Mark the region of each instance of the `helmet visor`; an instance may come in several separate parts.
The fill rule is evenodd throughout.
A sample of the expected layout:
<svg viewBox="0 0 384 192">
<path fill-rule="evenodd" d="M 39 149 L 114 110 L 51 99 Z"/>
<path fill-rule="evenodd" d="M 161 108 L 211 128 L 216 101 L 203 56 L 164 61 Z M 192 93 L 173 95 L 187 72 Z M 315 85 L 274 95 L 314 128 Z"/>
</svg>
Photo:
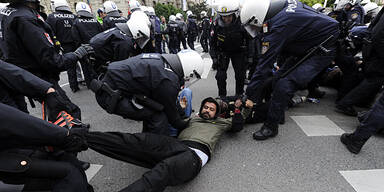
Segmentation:
<svg viewBox="0 0 384 192">
<path fill-rule="evenodd" d="M 143 33 L 143 32 L 139 30 L 138 32 L 141 34 L 141 37 L 136 39 L 135 40 L 137 44 L 138 44 L 141 49 L 143 49 L 146 44 L 147 44 L 150 39 L 149 36 L 145 35 L 145 33 Z"/>
<path fill-rule="evenodd" d="M 252 38 L 255 38 L 256 37 L 258 32 L 261 31 L 261 27 L 260 27 L 253 25 L 247 24 L 249 25 L 245 25 L 244 27 L 248 33 Z"/>
</svg>

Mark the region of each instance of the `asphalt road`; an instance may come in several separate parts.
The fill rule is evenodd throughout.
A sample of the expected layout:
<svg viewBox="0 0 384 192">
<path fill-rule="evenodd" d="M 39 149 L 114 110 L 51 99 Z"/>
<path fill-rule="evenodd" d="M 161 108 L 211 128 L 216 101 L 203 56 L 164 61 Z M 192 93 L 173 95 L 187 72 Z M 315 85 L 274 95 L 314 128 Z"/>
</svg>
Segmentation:
<svg viewBox="0 0 384 192">
<path fill-rule="evenodd" d="M 352 192 L 356 190 L 350 184 L 339 171 L 380 169 L 384 168 L 384 155 L 383 151 L 384 139 L 380 137 L 374 137 L 369 140 L 359 155 L 353 155 L 346 150 L 339 140 L 339 136 L 308 136 L 290 116 L 324 116 L 345 132 L 352 132 L 358 124 L 357 120 L 334 112 L 334 102 L 337 93 L 333 89 L 321 88 L 327 91 L 327 95 L 318 104 L 310 103 L 304 103 L 286 112 L 286 123 L 280 126 L 279 135 L 275 138 L 260 142 L 252 139 L 252 133 L 260 128 L 261 124 L 246 125 L 242 132 L 235 134 L 227 134 L 223 136 L 218 144 L 211 160 L 194 180 L 181 186 L 166 188 L 167 192 L 181 191 L 186 192 L 289 192 Z M 80 106 L 82 110 L 83 121 L 91 124 L 91 131 L 115 131 L 135 133 L 141 131 L 141 123 L 106 113 L 97 103 L 92 92 L 84 87 L 78 92 L 72 93 L 67 83 L 66 73 L 62 73 L 60 83 L 73 102 Z M 80 159 L 102 166 L 90 182 L 97 192 L 113 192 L 121 189 L 138 179 L 147 169 L 139 167 L 115 160 L 99 154 L 91 150 L 79 154 Z M 217 97 L 217 88 L 214 76 L 216 72 L 212 70 L 208 79 L 199 81 L 191 87 L 193 91 L 193 109 L 198 110 L 201 99 L 209 96 Z M 234 95 L 234 75 L 233 68 L 228 69 L 228 94 Z M 30 109 L 32 115 L 41 116 L 39 109 Z M 384 191 L 383 188 L 371 187 L 375 190 Z M 198 45 L 197 50 L 201 53 L 202 49 Z M 362 184 L 368 182 L 362 178 Z M 210 57 L 207 53 L 202 57 Z M 305 91 L 298 94 L 306 95 Z"/>
</svg>

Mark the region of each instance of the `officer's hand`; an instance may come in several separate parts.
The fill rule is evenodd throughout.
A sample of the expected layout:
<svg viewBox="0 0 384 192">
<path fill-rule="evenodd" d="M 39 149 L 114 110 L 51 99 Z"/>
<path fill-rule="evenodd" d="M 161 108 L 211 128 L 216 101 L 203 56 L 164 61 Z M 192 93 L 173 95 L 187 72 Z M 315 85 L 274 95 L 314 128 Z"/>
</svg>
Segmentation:
<svg viewBox="0 0 384 192">
<path fill-rule="evenodd" d="M 232 124 L 231 131 L 236 132 L 238 132 L 242 130 L 243 128 L 244 123 L 244 119 L 242 115 L 240 110 L 238 109 L 236 109 L 234 114 L 232 118 Z"/>
<path fill-rule="evenodd" d="M 82 59 L 85 56 L 89 54 L 94 53 L 94 49 L 88 44 L 83 44 L 75 50 L 74 53 L 78 58 L 78 59 Z"/>
<path fill-rule="evenodd" d="M 66 136 L 65 140 L 62 146 L 61 145 L 62 149 L 68 152 L 78 152 L 83 151 L 88 149 L 88 145 L 85 136 L 87 132 L 88 134 L 88 130 L 83 128 L 73 128 L 69 130 L 68 136 Z"/>
<path fill-rule="evenodd" d="M 179 130 L 182 130 L 188 127 L 191 119 L 187 119 L 189 120 L 180 120 L 175 122 L 173 126 L 175 126 L 173 127 Z"/>
<path fill-rule="evenodd" d="M 66 105 L 64 100 L 61 96 L 56 93 L 58 92 L 51 92 L 46 95 L 45 102 L 47 104 L 48 110 L 49 112 L 48 117 L 50 121 L 54 121 L 59 113 L 66 110 Z"/>
</svg>

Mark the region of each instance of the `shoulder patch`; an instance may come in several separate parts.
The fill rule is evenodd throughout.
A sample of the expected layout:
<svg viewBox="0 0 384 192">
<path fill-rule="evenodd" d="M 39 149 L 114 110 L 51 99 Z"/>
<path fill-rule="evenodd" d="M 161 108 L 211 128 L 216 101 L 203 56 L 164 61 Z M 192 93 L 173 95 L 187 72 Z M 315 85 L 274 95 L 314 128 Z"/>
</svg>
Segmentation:
<svg viewBox="0 0 384 192">
<path fill-rule="evenodd" d="M 353 13 L 352 15 L 351 13 L 351 18 L 354 20 L 358 18 L 358 13 Z"/>
<path fill-rule="evenodd" d="M 54 44 L 49 34 L 48 33 L 44 33 L 44 34 L 48 41 L 51 45 L 55 45 Z"/>
<path fill-rule="evenodd" d="M 269 47 L 269 42 L 262 42 L 262 53 L 260 54 L 264 54 L 268 51 Z"/>
</svg>

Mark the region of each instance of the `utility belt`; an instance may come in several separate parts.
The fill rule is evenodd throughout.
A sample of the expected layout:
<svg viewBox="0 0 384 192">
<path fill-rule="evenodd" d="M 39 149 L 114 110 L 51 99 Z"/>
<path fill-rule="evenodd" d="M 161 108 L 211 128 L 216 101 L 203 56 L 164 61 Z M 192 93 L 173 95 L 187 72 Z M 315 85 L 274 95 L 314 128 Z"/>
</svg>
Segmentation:
<svg viewBox="0 0 384 192">
<path fill-rule="evenodd" d="M 111 98 L 110 102 L 108 104 L 107 109 L 106 109 L 108 113 L 114 113 L 116 109 L 117 105 L 124 96 L 123 95 L 120 90 L 116 90 L 112 89 L 110 85 L 108 83 L 94 79 L 94 80 L 91 81 L 90 88 L 93 92 L 98 93 L 96 92 L 102 91 L 106 92 Z M 133 106 L 137 109 L 142 109 L 145 107 L 149 108 L 156 111 L 163 111 L 164 107 L 163 105 L 151 99 L 144 95 L 138 94 L 133 94 L 131 97 L 131 102 Z"/>
</svg>

